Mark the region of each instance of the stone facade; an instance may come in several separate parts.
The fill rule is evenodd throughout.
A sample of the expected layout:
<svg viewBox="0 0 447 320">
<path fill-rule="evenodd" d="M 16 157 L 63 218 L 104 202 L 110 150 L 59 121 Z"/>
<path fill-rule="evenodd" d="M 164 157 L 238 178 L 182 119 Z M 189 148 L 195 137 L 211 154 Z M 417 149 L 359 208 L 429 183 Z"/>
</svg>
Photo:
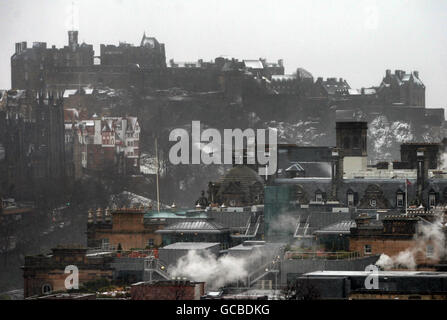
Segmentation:
<svg viewBox="0 0 447 320">
<path fill-rule="evenodd" d="M 66 176 L 64 132 L 64 115 L 62 99 L 58 93 L 17 90 L 3 92 L 3 103 L 0 107 L 0 130 L 4 131 L 0 138 L 0 142 L 4 151 L 4 155 L 0 162 L 0 166 L 5 170 L 0 189 L 0 193 L 14 197 L 35 198 L 46 192 L 54 192 L 58 194 L 63 188 Z"/>
<path fill-rule="evenodd" d="M 86 249 L 82 248 L 73 248 L 58 248 L 52 249 L 52 255 L 46 256 L 33 256 L 25 257 L 25 263 L 23 268 L 24 286 L 24 298 L 36 295 L 48 294 L 52 292 L 61 291 L 66 291 L 65 281 L 69 274 L 64 273 L 67 266 L 72 265 L 76 266 L 79 271 L 79 284 L 81 287 L 83 283 L 103 278 L 111 281 L 113 277 L 113 270 L 108 265 L 112 259 L 107 257 L 93 258 L 86 256 Z"/>
<path fill-rule="evenodd" d="M 98 209 L 95 214 L 91 210 L 89 213 L 89 219 L 87 231 L 87 242 L 89 247 L 100 247 L 116 249 L 121 248 L 122 250 L 141 249 L 160 246 L 162 243 L 162 237 L 154 231 L 164 228 L 167 222 L 156 219 L 154 221 L 148 220 L 144 220 L 145 211 L 141 209 L 120 209 L 114 210 L 104 209 L 104 215 L 102 209 Z"/>
</svg>

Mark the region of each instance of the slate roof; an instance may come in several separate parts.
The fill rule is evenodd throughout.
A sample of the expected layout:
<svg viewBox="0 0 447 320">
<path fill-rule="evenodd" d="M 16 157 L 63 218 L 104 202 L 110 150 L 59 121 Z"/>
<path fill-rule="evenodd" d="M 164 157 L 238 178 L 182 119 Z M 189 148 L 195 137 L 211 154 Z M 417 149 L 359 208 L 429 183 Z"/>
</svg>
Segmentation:
<svg viewBox="0 0 447 320">
<path fill-rule="evenodd" d="M 342 220 L 342 221 L 332 224 L 329 225 L 319 230 L 316 230 L 314 233 L 319 235 L 324 234 L 350 234 L 350 229 L 356 227 L 356 224 L 354 220 Z"/>
<path fill-rule="evenodd" d="M 211 248 L 217 245 L 218 246 L 220 247 L 220 243 L 200 242 L 177 242 L 163 247 L 163 250 L 176 250 L 180 249 L 187 250 L 201 250 Z"/>
<path fill-rule="evenodd" d="M 229 232 L 229 229 L 224 227 L 218 223 L 206 220 L 189 220 L 187 221 L 183 221 L 172 224 L 161 230 L 155 231 L 158 233 L 220 233 L 218 234 Z"/>
<path fill-rule="evenodd" d="M 211 220 L 221 225 L 231 229 L 240 228 L 245 228 L 247 225 L 252 213 L 250 212 L 227 212 L 209 211 L 207 214 L 210 219 Z"/>
</svg>

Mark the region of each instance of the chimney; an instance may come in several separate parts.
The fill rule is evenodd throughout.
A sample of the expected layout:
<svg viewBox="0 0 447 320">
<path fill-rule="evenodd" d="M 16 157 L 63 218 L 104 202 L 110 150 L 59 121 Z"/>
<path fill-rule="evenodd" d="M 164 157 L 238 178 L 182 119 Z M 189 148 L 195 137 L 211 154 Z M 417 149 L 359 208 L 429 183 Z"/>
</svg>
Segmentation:
<svg viewBox="0 0 447 320">
<path fill-rule="evenodd" d="M 283 59 L 279 59 L 278 61 L 278 65 L 281 67 L 285 66 L 283 64 Z"/>
<path fill-rule="evenodd" d="M 102 209 L 100 208 L 98 208 L 96 212 L 97 220 L 97 222 L 103 222 L 102 213 Z"/>
<path fill-rule="evenodd" d="M 392 70 L 388 69 L 386 71 L 386 77 L 392 76 L 391 75 L 391 71 Z"/>
<path fill-rule="evenodd" d="M 106 223 L 110 223 L 111 221 L 111 216 L 110 209 L 108 206 L 105 210 L 105 221 Z"/>
<path fill-rule="evenodd" d="M 345 122 L 336 122 L 336 148 L 343 150 L 343 157 L 350 156 L 360 156 L 367 157 L 367 131 L 368 127 L 367 122 L 357 121 L 349 121 Z"/>
<path fill-rule="evenodd" d="M 88 224 L 92 224 L 94 221 L 93 211 L 90 209 L 88 211 Z"/>
<path fill-rule="evenodd" d="M 429 158 L 428 160 L 427 154 L 425 148 L 420 148 L 416 150 L 417 154 L 417 198 L 419 203 L 422 204 L 424 199 L 423 198 L 423 191 L 425 187 L 426 182 L 428 178 Z"/>
<path fill-rule="evenodd" d="M 21 52 L 21 43 L 15 43 L 15 53 L 18 54 Z"/>
<path fill-rule="evenodd" d="M 414 71 L 413 73 L 415 77 L 419 79 L 419 72 L 418 71 Z"/>
<path fill-rule="evenodd" d="M 331 191 L 330 200 L 333 201 L 338 201 L 338 197 L 337 194 L 339 184 L 342 183 L 343 179 L 343 161 L 342 150 L 341 150 L 337 148 L 333 148 L 331 154 Z"/>
</svg>

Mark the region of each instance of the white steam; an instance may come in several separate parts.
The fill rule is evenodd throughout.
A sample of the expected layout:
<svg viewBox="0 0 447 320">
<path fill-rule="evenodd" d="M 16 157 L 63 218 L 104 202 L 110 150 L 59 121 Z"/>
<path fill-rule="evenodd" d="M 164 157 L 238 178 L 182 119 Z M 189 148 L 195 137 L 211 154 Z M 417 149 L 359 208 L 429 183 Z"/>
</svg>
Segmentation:
<svg viewBox="0 0 447 320">
<path fill-rule="evenodd" d="M 440 160 L 441 160 L 440 167 L 441 170 L 447 170 L 447 153 L 443 152 L 445 153 L 442 153 Z"/>
<path fill-rule="evenodd" d="M 430 259 L 436 260 L 441 258 L 446 254 L 445 241 L 445 236 L 441 219 L 437 219 L 434 223 L 428 223 L 424 225 L 420 225 L 418 232 L 415 236 L 414 241 L 414 245 L 404 251 L 400 252 L 396 255 L 391 257 L 385 254 L 382 254 L 376 264 L 386 270 L 397 268 L 415 269 L 417 265 L 417 257 L 426 257 L 428 246 L 432 246 L 433 250 Z"/>
<path fill-rule="evenodd" d="M 207 251 L 198 253 L 196 250 L 190 250 L 187 255 L 180 258 L 175 266 L 169 269 L 170 275 L 174 277 L 185 277 L 193 281 L 201 281 L 206 282 L 207 287 L 215 289 L 222 287 L 227 284 L 246 279 L 248 275 L 247 266 L 249 258 L 234 257 L 230 255 L 222 256 L 218 258 L 213 254 Z"/>
<path fill-rule="evenodd" d="M 279 215 L 269 226 L 269 229 L 274 232 L 289 233 L 294 233 L 297 226 L 298 221 L 299 217 L 291 215 L 285 214 L 281 214 L 283 215 Z"/>
</svg>

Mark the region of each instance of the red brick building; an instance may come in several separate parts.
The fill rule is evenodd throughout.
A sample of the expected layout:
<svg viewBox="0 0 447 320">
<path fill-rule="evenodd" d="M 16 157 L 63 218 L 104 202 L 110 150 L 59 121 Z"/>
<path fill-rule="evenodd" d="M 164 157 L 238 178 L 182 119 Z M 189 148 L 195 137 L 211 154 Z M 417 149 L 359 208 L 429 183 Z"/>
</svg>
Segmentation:
<svg viewBox="0 0 447 320">
<path fill-rule="evenodd" d="M 418 268 L 429 267 L 433 267 L 440 262 L 443 258 L 442 246 L 433 238 L 423 238 L 421 235 L 421 225 L 430 223 L 427 219 L 433 220 L 435 218 L 428 215 L 423 218 L 416 215 L 396 215 L 385 217 L 382 221 L 366 216 L 361 216 L 356 219 L 356 227 L 351 229 L 349 244 L 350 251 L 354 252 L 358 252 L 364 255 L 376 255 L 385 254 L 391 257 L 394 257 L 407 250 L 414 253 L 415 262 Z"/>
</svg>

